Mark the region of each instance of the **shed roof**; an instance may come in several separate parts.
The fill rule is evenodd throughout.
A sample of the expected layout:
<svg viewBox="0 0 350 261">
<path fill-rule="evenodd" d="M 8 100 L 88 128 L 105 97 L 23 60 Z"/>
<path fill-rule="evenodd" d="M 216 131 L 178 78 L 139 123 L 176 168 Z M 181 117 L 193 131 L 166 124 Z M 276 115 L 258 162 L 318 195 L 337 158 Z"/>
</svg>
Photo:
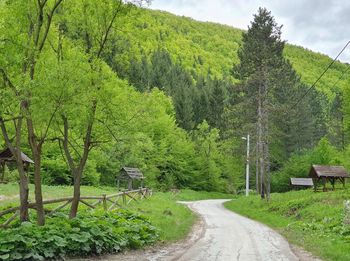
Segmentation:
<svg viewBox="0 0 350 261">
<path fill-rule="evenodd" d="M 332 166 L 316 165 L 312 165 L 309 176 L 312 177 L 312 176 L 323 177 L 331 177 L 348 178 L 350 177 L 348 172 L 347 171 L 343 166 Z"/>
<path fill-rule="evenodd" d="M 120 177 L 126 176 L 132 179 L 144 179 L 144 177 L 142 173 L 138 168 L 124 167 L 120 170 Z"/>
<path fill-rule="evenodd" d="M 7 148 L 0 152 L 0 161 L 7 162 L 14 162 L 15 160 L 15 158 L 12 153 L 10 149 L 8 148 Z M 33 163 L 35 162 L 31 159 L 25 154 L 21 151 L 21 158 L 23 162 L 29 163 Z"/>
<path fill-rule="evenodd" d="M 313 186 L 314 184 L 312 178 L 290 178 L 291 182 L 291 185 L 298 186 Z"/>
</svg>

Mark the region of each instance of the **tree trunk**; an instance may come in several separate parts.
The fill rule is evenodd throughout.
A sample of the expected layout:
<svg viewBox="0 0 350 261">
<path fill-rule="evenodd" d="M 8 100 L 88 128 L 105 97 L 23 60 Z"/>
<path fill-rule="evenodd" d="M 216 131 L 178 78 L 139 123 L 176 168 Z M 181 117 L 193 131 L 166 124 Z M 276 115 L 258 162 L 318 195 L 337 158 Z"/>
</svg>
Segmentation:
<svg viewBox="0 0 350 261">
<path fill-rule="evenodd" d="M 27 116 L 26 123 L 27 121 L 28 139 L 34 160 L 34 179 L 35 193 L 35 197 L 37 216 L 37 224 L 41 226 L 45 224 L 45 214 L 43 204 L 42 192 L 41 181 L 41 157 L 42 143 L 38 143 L 34 130 L 33 124 L 30 113 L 29 108 L 29 104 L 27 101 L 23 101 L 22 104 L 24 112 Z"/>
<path fill-rule="evenodd" d="M 259 171 L 259 150 L 258 146 L 259 148 L 259 144 L 257 141 L 256 146 L 256 167 L 255 165 L 256 171 L 256 190 L 257 194 L 260 194 L 260 185 L 259 178 L 260 180 Z"/>
<path fill-rule="evenodd" d="M 264 168 L 264 182 L 265 196 L 268 201 L 270 198 L 270 174 L 269 143 L 269 129 L 268 98 L 268 85 L 265 81 L 263 85 L 262 114 L 262 124 L 263 124 L 262 128 L 263 134 L 262 132 L 263 142 L 263 148 Z M 264 78 L 266 79 L 266 75 Z"/>
<path fill-rule="evenodd" d="M 0 180 L 0 182 L 4 182 L 5 174 L 5 163 L 3 162 L 0 164 L 2 169 Z"/>
<path fill-rule="evenodd" d="M 32 147 L 32 151 L 34 160 L 34 179 L 35 193 L 35 197 L 37 216 L 37 224 L 40 225 L 44 225 L 45 223 L 45 214 L 43 204 L 42 192 L 41 179 L 41 146 L 39 145 L 38 147 L 34 147 L 34 150 Z"/>
<path fill-rule="evenodd" d="M 97 100 L 93 100 L 91 108 L 91 114 L 86 130 L 84 141 L 83 153 L 79 161 L 78 168 L 71 155 L 69 147 L 69 132 L 68 119 L 63 115 L 62 117 L 64 125 L 64 136 L 63 145 L 64 151 L 68 164 L 73 176 L 74 182 L 74 187 L 73 198 L 71 207 L 70 212 L 70 218 L 76 217 L 78 209 L 80 198 L 80 186 L 81 180 L 83 173 L 88 157 L 91 147 L 91 138 L 94 120 L 97 107 Z"/>
<path fill-rule="evenodd" d="M 269 153 L 269 145 L 267 141 L 266 140 L 264 148 L 265 160 L 264 159 L 266 167 L 265 172 L 265 190 L 266 198 L 269 202 L 270 196 L 270 170 Z"/>
<path fill-rule="evenodd" d="M 28 196 L 29 192 L 28 183 L 28 177 L 25 171 L 23 162 L 21 156 L 21 149 L 20 151 L 21 143 L 21 139 L 22 119 L 20 116 L 17 121 L 17 124 L 14 119 L 14 123 L 16 132 L 15 140 L 16 138 L 16 147 L 13 146 L 9 139 L 7 130 L 4 121 L 0 120 L 1 129 L 7 146 L 10 150 L 12 154 L 15 158 L 19 175 L 19 181 L 20 203 L 20 222 L 24 222 L 29 220 L 28 209 Z"/>
<path fill-rule="evenodd" d="M 264 181 L 265 179 L 264 174 L 265 170 L 264 157 L 264 146 L 263 141 L 264 143 L 263 134 L 263 114 L 262 109 L 263 111 L 262 104 L 263 106 L 262 97 L 262 88 L 261 84 L 259 84 L 258 103 L 258 119 L 257 123 L 258 135 L 258 148 L 259 154 L 257 155 L 259 159 L 260 178 L 261 188 L 260 190 L 261 198 L 265 198 L 265 186 Z"/>
<path fill-rule="evenodd" d="M 74 180 L 74 187 L 73 198 L 70 211 L 70 218 L 72 218 L 76 217 L 78 209 L 80 198 L 80 186 L 82 174 L 82 171 L 78 169 L 76 170 L 74 170 L 72 174 L 73 174 Z"/>
</svg>

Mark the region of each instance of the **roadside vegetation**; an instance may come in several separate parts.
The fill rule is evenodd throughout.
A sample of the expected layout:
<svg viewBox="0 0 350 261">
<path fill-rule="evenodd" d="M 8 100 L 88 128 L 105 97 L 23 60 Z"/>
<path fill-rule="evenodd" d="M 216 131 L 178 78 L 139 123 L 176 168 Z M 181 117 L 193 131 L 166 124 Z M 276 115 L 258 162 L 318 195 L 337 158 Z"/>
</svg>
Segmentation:
<svg viewBox="0 0 350 261">
<path fill-rule="evenodd" d="M 77 218 L 69 219 L 67 210 L 63 210 L 51 217 L 47 217 L 47 224 L 43 227 L 27 222 L 21 224 L 17 221 L 10 228 L 0 231 L 0 260 L 39 260 L 70 256 L 100 255 L 106 253 L 116 253 L 123 250 L 139 248 L 153 243 L 166 244 L 185 238 L 196 221 L 196 215 L 184 205 L 175 202 L 179 200 L 188 201 L 215 198 L 233 198 L 233 195 L 215 192 L 202 192 L 185 189 L 174 192 L 156 192 L 150 197 L 141 201 L 133 201 L 123 209 L 105 213 L 101 207 L 96 210 L 89 210 L 84 205 L 80 205 Z M 2 184 L 1 196 L 5 196 L 0 202 L 0 211 L 18 202 L 13 197 L 18 195 L 17 184 Z M 54 198 L 62 197 L 70 195 L 73 189 L 71 186 L 43 186 L 43 195 Z M 108 187 L 98 188 L 86 186 L 82 186 L 82 195 L 89 196 L 115 193 L 116 188 Z M 36 220 L 35 212 L 29 218 Z"/>
<path fill-rule="evenodd" d="M 139 248 L 145 245 L 155 242 L 158 238 L 157 230 L 146 218 L 136 213 L 125 210 L 121 210 L 110 212 L 104 212 L 102 210 L 92 212 L 81 211 L 76 218 L 70 220 L 66 214 L 57 214 L 52 217 L 47 217 L 47 224 L 44 226 L 39 226 L 29 222 L 15 225 L 8 229 L 0 230 L 0 260 L 38 260 L 63 259 L 67 256 L 75 256 L 98 255 L 106 253 L 116 253 L 126 248 L 131 249 Z"/>
<path fill-rule="evenodd" d="M 313 190 L 292 191 L 284 193 L 272 193 L 270 202 L 263 201 L 259 196 L 255 195 L 244 197 L 225 203 L 225 207 L 235 212 L 263 223 L 278 231 L 287 238 L 290 243 L 297 245 L 326 260 L 350 260 L 350 255 L 349 251 L 350 245 L 350 225 L 343 222 L 344 216 L 344 200 L 350 199 L 350 188 L 344 189 L 337 187 L 335 191 L 321 192 L 313 192 Z"/>
</svg>

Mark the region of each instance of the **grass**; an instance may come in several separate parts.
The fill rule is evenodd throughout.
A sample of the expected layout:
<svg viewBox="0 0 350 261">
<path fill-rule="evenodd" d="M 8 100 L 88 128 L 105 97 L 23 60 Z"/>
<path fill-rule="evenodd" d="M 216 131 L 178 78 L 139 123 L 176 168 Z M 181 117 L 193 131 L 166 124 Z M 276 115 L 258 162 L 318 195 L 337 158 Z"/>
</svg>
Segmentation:
<svg viewBox="0 0 350 261">
<path fill-rule="evenodd" d="M 138 204 L 133 204 L 131 208 L 146 215 L 151 220 L 152 224 L 160 229 L 160 237 L 162 241 L 176 241 L 185 237 L 189 233 L 192 226 L 195 222 L 197 218 L 195 214 L 182 204 L 176 203 L 176 201 L 191 201 L 209 199 L 233 198 L 233 195 L 215 192 L 195 191 L 186 189 L 179 192 L 181 193 L 176 194 L 160 192 L 157 193 L 149 199 Z"/>
<path fill-rule="evenodd" d="M 149 218 L 153 225 L 159 229 L 160 239 L 163 242 L 173 242 L 184 238 L 189 233 L 192 226 L 195 222 L 197 218 L 195 214 L 182 204 L 176 203 L 176 201 L 190 201 L 208 199 L 229 198 L 233 198 L 233 195 L 215 192 L 201 192 L 185 189 L 176 194 L 168 192 L 157 192 L 153 194 L 153 196 L 145 200 L 138 202 L 132 202 L 127 208 L 142 214 L 148 218 Z M 0 200 L 0 210 L 11 206 L 15 206 L 19 204 L 18 193 L 18 184 L 12 183 L 8 184 L 0 184 L 0 195 L 6 196 L 5 200 Z M 44 199 L 51 199 L 69 196 L 72 196 L 73 188 L 70 186 L 51 186 L 43 185 L 42 189 Z M 81 196 L 98 196 L 104 194 L 111 194 L 116 192 L 116 188 L 110 187 L 99 187 L 81 186 Z M 30 201 L 34 202 L 33 185 L 30 185 Z M 86 207 L 81 204 L 80 203 L 80 207 Z"/>
<path fill-rule="evenodd" d="M 343 204 L 345 199 L 350 199 L 350 189 L 337 189 L 336 191 L 322 192 L 315 193 L 311 190 L 293 191 L 285 193 L 272 193 L 270 202 L 262 201 L 259 196 L 240 197 L 239 199 L 225 203 L 226 208 L 238 213 L 261 222 L 280 232 L 283 235 L 292 243 L 300 246 L 325 260 L 350 260 L 350 227 L 343 226 Z"/>
<path fill-rule="evenodd" d="M 0 196 L 5 196 L 5 200 L 0 200 L 0 208 L 1 208 L 10 204 L 12 205 L 15 204 L 15 205 L 19 204 L 18 188 L 18 184 L 14 183 L 10 183 L 6 184 L 0 184 Z M 43 196 L 44 200 L 72 196 L 73 192 L 73 186 L 54 186 L 42 185 Z M 101 187 L 81 186 L 81 196 L 99 196 L 103 194 L 109 194 L 116 193 L 116 188 L 110 187 Z M 34 194 L 34 185 L 30 183 L 29 188 L 29 201 L 33 202 L 35 201 Z"/>
</svg>

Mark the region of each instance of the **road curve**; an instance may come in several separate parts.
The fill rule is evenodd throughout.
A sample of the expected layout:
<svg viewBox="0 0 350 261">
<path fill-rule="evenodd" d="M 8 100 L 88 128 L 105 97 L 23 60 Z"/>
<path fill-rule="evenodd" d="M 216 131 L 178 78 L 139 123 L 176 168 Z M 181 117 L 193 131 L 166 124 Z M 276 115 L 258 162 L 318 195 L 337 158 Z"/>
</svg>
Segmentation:
<svg viewBox="0 0 350 261">
<path fill-rule="evenodd" d="M 200 215 L 205 220 L 205 232 L 202 237 L 183 253 L 167 260 L 192 261 L 230 261 L 234 260 L 247 261 L 255 261 L 292 260 L 299 260 L 292 251 L 287 241 L 280 235 L 271 229 L 259 223 L 234 213 L 226 209 L 222 204 L 227 200 L 204 200 L 191 203 L 187 203 L 189 207 Z"/>
<path fill-rule="evenodd" d="M 155 247 L 144 250 L 130 251 L 115 255 L 104 256 L 87 259 L 71 259 L 71 261 L 93 261 L 97 260 L 112 261 L 216 261 L 276 261 L 292 261 L 296 260 L 307 261 L 322 261 L 299 248 L 293 248 L 298 257 L 294 254 L 286 240 L 276 232 L 262 224 L 234 213 L 226 209 L 222 204 L 229 200 L 201 200 L 203 201 L 186 202 L 182 202 L 199 215 L 200 219 L 192 230 L 192 232 L 187 239 L 161 248 Z"/>
</svg>

